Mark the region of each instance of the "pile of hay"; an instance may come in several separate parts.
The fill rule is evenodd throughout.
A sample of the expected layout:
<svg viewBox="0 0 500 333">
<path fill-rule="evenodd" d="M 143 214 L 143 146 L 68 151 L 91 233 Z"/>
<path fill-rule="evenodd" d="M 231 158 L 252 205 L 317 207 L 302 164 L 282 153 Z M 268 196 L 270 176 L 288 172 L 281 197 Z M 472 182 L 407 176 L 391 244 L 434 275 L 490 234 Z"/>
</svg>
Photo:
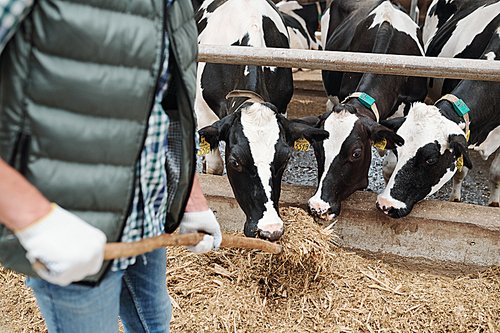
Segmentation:
<svg viewBox="0 0 500 333">
<path fill-rule="evenodd" d="M 281 255 L 272 255 L 253 250 L 224 249 L 203 255 L 196 255 L 182 248 L 168 248 L 167 283 L 173 306 L 172 332 L 316 332 L 500 332 L 500 267 L 494 267 L 483 273 L 455 279 L 393 268 L 380 261 L 368 260 L 335 247 L 332 241 L 333 235 L 331 229 L 318 226 L 304 211 L 296 208 L 280 209 L 287 230 L 280 242 L 284 251 Z M 44 332 L 44 327 L 31 294 L 22 284 L 22 277 L 0 270 L 0 333 L 6 324 L 15 332 Z"/>
</svg>

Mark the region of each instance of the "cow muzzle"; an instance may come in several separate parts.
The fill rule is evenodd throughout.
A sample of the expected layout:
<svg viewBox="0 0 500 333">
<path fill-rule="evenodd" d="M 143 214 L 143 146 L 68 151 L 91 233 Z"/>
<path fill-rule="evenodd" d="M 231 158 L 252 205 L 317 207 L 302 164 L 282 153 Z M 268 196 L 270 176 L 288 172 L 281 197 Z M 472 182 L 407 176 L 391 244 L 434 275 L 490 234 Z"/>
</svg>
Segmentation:
<svg viewBox="0 0 500 333">
<path fill-rule="evenodd" d="M 279 216 L 274 217 L 276 218 L 268 219 L 264 218 L 256 222 L 255 220 L 249 219 L 245 222 L 244 233 L 246 237 L 256 237 L 267 240 L 271 241 L 275 241 L 279 239 L 283 235 L 284 231 L 284 226 L 283 222 Z"/>
<path fill-rule="evenodd" d="M 284 228 L 282 227 L 280 228 L 275 229 L 277 230 L 260 230 L 259 228 L 258 232 L 259 238 L 261 238 L 270 241 L 275 241 L 279 239 L 280 239 L 284 232 Z"/>
<path fill-rule="evenodd" d="M 271 241 L 275 241 L 279 239 L 283 234 L 284 232 L 284 228 L 283 223 L 281 219 L 279 219 L 276 221 L 269 222 L 265 223 L 266 222 L 262 223 L 263 222 L 258 223 L 257 234 L 259 238 L 265 239 Z"/>
<path fill-rule="evenodd" d="M 404 204 L 402 206 L 400 202 L 392 202 L 392 201 L 382 197 L 380 195 L 377 199 L 376 205 L 379 210 L 380 210 L 385 214 L 392 218 L 400 218 L 405 216 L 408 215 L 411 210 L 407 208 Z"/>
<path fill-rule="evenodd" d="M 313 217 L 317 217 L 327 221 L 331 221 L 332 220 L 338 216 L 340 212 L 340 206 L 338 207 L 334 207 L 325 202 L 319 203 L 321 202 L 316 202 L 311 199 L 308 203 L 308 206 L 307 206 L 309 214 L 313 216 Z"/>
</svg>

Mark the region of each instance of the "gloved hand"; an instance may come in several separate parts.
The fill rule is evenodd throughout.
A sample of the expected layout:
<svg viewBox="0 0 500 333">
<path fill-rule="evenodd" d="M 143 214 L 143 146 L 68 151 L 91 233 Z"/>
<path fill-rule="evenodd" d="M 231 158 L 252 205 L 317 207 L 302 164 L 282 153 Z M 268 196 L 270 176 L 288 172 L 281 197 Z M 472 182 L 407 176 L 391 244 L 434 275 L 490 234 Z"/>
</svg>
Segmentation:
<svg viewBox="0 0 500 333">
<path fill-rule="evenodd" d="M 106 242 L 106 235 L 100 230 L 92 226 L 71 213 L 54 204 L 50 213 L 38 221 L 24 229 L 16 230 L 15 233 L 21 244 L 27 252 L 26 257 L 32 264 L 37 274 L 46 281 L 62 286 L 66 286 L 73 282 L 81 280 L 87 276 L 95 274 L 99 271 L 103 263 L 104 249 Z M 37 260 L 42 264 L 35 264 Z"/>
<path fill-rule="evenodd" d="M 189 250 L 195 253 L 203 253 L 208 252 L 212 249 L 218 249 L 222 240 L 222 237 L 219 224 L 216 219 L 214 214 L 211 209 L 200 212 L 185 212 L 180 223 L 179 233 L 193 233 L 202 232 L 207 233 L 201 242 L 194 246 L 186 246 Z"/>
</svg>

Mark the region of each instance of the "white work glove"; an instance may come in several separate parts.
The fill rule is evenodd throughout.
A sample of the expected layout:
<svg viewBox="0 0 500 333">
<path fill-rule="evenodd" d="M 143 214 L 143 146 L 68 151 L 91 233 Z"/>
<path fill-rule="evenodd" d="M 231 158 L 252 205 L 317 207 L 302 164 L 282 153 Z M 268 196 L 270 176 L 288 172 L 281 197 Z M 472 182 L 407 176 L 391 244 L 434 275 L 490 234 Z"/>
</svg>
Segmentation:
<svg viewBox="0 0 500 333">
<path fill-rule="evenodd" d="M 184 213 L 183 217 L 180 223 L 179 233 L 195 233 L 200 232 L 207 233 L 202 240 L 196 246 L 187 246 L 188 249 L 193 252 L 199 254 L 208 252 L 212 249 L 218 249 L 222 241 L 222 237 L 219 224 L 216 219 L 214 214 L 210 208 L 207 211 Z"/>
<path fill-rule="evenodd" d="M 39 276 L 48 282 L 62 286 L 81 280 L 87 276 L 95 274 L 100 270 L 103 263 L 104 249 L 106 242 L 106 235 L 100 230 L 92 226 L 73 214 L 54 204 L 52 211 L 47 215 L 27 228 L 15 231 L 16 236 L 27 252 L 26 256 Z"/>
</svg>

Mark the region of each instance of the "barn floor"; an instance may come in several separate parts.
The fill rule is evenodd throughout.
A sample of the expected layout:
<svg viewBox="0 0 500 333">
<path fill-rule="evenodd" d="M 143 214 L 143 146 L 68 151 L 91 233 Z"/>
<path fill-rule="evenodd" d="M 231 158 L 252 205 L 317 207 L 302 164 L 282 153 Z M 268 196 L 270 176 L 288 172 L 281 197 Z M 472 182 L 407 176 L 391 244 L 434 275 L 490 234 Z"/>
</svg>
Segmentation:
<svg viewBox="0 0 500 333">
<path fill-rule="evenodd" d="M 181 248 L 168 249 L 167 283 L 174 308 L 170 332 L 419 332 L 500 332 L 500 267 L 493 267 L 481 273 L 453 278 L 397 269 L 386 264 L 381 260 L 369 260 L 330 245 L 331 232 L 320 227 L 299 208 L 281 209 L 288 231 L 280 242 L 285 248 L 284 255 L 275 256 L 252 250 L 224 249 L 203 255 L 195 255 Z M 23 284 L 24 277 L 0 268 L 0 333 L 27 332 L 46 332 L 45 326 L 32 294 Z"/>
</svg>

